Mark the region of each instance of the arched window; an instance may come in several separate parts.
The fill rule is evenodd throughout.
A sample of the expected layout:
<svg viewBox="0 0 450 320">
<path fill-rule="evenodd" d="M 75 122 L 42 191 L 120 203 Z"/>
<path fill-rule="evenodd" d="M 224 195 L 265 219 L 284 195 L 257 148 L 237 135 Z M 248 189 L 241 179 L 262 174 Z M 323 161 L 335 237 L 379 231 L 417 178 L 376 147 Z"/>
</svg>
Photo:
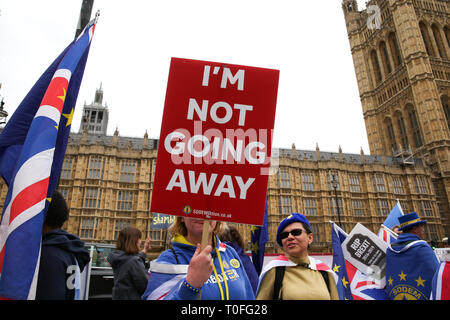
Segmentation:
<svg viewBox="0 0 450 320">
<path fill-rule="evenodd" d="M 440 31 L 437 25 L 433 24 L 432 27 L 433 36 L 434 36 L 438 51 L 441 58 L 447 58 L 446 50 L 444 44 Z"/>
<path fill-rule="evenodd" d="M 419 25 L 422 36 L 425 46 L 427 52 L 429 56 L 435 56 L 435 54 L 430 40 L 428 30 L 426 25 L 422 22 L 420 22 Z"/>
<path fill-rule="evenodd" d="M 372 50 L 370 55 L 371 57 L 372 64 L 375 75 L 375 79 L 378 84 L 382 79 L 382 76 L 379 62 L 376 50 Z"/>
<path fill-rule="evenodd" d="M 449 48 L 450 46 L 450 28 L 446 26 L 445 28 L 444 26 L 444 34 L 445 34 L 448 45 Z"/>
<path fill-rule="evenodd" d="M 397 112 L 395 115 L 396 120 L 399 131 L 399 136 L 402 148 L 404 149 L 408 149 L 409 145 L 408 136 L 407 138 L 407 133 L 405 125 L 403 116 L 401 112 Z"/>
<path fill-rule="evenodd" d="M 449 97 L 444 95 L 444 96 L 441 97 L 441 102 L 443 107 L 447 122 L 449 130 L 450 128 L 450 104 Z"/>
<path fill-rule="evenodd" d="M 388 42 L 390 49 L 392 56 L 393 54 L 394 67 L 396 67 L 401 64 L 402 61 L 400 51 L 398 45 L 398 44 L 395 33 L 393 32 L 391 32 L 388 37 Z"/>
<path fill-rule="evenodd" d="M 407 109 L 410 124 L 413 135 L 414 143 L 416 148 L 422 147 L 423 143 L 419 123 L 418 124 L 416 113 L 413 105 L 407 105 L 406 109 Z"/>
<path fill-rule="evenodd" d="M 379 46 L 382 57 L 382 62 L 384 70 L 386 75 L 390 73 L 391 73 L 392 70 L 386 45 L 384 41 L 382 41 Z"/>
<path fill-rule="evenodd" d="M 387 131 L 388 139 L 393 155 L 396 151 L 398 151 L 397 143 L 396 143 L 394 130 L 391 118 L 389 117 L 385 119 L 385 123 Z"/>
</svg>

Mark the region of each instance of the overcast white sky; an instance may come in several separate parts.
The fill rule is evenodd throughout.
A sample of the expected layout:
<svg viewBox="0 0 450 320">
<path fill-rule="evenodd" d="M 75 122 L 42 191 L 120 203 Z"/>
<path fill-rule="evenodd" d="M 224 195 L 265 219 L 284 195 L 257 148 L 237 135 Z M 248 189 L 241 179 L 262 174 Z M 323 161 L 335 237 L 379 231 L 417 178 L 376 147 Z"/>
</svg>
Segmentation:
<svg viewBox="0 0 450 320">
<path fill-rule="evenodd" d="M 357 84 L 340 0 L 267 0 L 126 0 L 94 0 L 93 17 L 98 9 L 100 14 L 77 103 L 72 130 L 78 132 L 84 103 L 92 103 L 96 89 L 102 84 L 105 100 L 110 112 L 108 134 L 112 134 L 117 126 L 121 136 L 143 137 L 147 129 L 150 138 L 159 138 L 170 61 L 171 57 L 195 59 L 276 69 L 280 70 L 280 75 L 273 147 L 289 149 L 294 142 L 297 149 L 314 150 L 317 142 L 322 151 L 337 152 L 340 144 L 344 153 L 359 153 L 361 146 L 367 155 L 369 150 Z M 0 81 L 2 85 L 0 95 L 6 101 L 5 110 L 11 115 L 45 69 L 74 38 L 82 0 L 0 0 Z M 360 8 L 365 7 L 364 1 L 359 0 Z"/>
</svg>

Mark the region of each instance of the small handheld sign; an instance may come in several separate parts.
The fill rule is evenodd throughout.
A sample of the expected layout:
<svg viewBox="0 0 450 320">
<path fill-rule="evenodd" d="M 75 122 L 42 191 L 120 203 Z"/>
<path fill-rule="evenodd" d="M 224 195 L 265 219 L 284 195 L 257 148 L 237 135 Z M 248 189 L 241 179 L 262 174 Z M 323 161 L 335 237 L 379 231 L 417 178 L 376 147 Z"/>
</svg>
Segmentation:
<svg viewBox="0 0 450 320">
<path fill-rule="evenodd" d="M 151 211 L 173 215 L 257 225 L 263 225 L 265 203 L 271 152 L 271 145 L 274 123 L 279 74 L 277 70 L 195 60 L 172 58 L 171 62 L 161 129 L 154 183 L 152 194 Z"/>
</svg>

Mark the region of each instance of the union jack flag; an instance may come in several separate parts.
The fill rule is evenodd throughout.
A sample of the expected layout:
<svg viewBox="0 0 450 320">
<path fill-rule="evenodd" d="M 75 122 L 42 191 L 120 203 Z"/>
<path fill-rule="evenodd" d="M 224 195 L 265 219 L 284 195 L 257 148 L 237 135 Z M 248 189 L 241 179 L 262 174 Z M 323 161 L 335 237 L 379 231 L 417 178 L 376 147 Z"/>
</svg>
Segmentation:
<svg viewBox="0 0 450 320">
<path fill-rule="evenodd" d="M 0 299 L 34 299 L 35 295 L 39 265 L 43 221 L 52 194 L 57 185 L 65 153 L 75 105 L 83 75 L 97 18 L 89 23 L 84 30 L 55 60 L 39 79 L 21 103 L 0 135 L 0 173 L 9 188 L 4 204 L 0 226 Z"/>
<path fill-rule="evenodd" d="M 380 281 L 365 274 L 352 265 L 344 254 L 341 245 L 349 235 L 336 225 L 336 224 L 332 222 L 332 235 L 333 257 L 333 270 L 338 276 L 338 282 L 337 287 L 340 299 L 343 300 L 388 300 L 388 297 L 384 289 L 385 284 Z"/>
<path fill-rule="evenodd" d="M 432 283 L 432 294 L 431 296 L 433 300 L 450 300 L 450 261 L 442 262 L 441 263 L 433 278 Z"/>
<path fill-rule="evenodd" d="M 387 227 L 383 225 L 382 224 L 378 233 L 378 237 L 388 244 L 389 245 L 396 240 L 397 240 L 398 236 L 396 233 Z"/>
</svg>

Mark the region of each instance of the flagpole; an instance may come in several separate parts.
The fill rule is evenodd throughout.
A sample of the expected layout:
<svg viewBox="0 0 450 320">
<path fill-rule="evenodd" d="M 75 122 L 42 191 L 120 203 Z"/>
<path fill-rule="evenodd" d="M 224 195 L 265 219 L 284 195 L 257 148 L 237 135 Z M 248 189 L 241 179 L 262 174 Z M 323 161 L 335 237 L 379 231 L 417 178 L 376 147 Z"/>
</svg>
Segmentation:
<svg viewBox="0 0 450 320">
<path fill-rule="evenodd" d="M 78 37 L 85 27 L 89 22 L 92 11 L 94 0 L 83 0 L 82 3 L 79 19 L 75 35 L 75 39 Z"/>
</svg>

